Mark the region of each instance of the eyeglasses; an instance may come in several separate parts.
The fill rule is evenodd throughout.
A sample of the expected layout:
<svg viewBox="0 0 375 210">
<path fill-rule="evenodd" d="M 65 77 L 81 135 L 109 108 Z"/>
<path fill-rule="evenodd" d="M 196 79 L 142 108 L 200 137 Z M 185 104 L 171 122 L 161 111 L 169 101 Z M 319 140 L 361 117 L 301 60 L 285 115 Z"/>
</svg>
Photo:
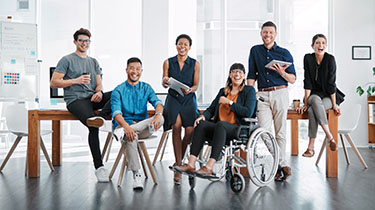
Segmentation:
<svg viewBox="0 0 375 210">
<path fill-rule="evenodd" d="M 245 72 L 241 70 L 231 70 L 230 73 L 236 74 L 237 73 L 241 74 Z"/>
<path fill-rule="evenodd" d="M 78 39 L 77 41 L 81 43 L 86 43 L 84 42 L 89 43 L 92 41 L 89 39 Z"/>
</svg>

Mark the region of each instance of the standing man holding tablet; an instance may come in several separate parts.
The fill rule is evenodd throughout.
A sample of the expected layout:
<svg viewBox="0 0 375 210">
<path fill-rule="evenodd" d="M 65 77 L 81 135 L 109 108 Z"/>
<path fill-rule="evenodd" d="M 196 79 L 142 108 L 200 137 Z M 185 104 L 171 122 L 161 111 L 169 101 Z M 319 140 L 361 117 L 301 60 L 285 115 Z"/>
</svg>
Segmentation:
<svg viewBox="0 0 375 210">
<path fill-rule="evenodd" d="M 249 60 L 249 72 L 247 78 L 247 84 L 253 86 L 254 86 L 256 79 L 258 90 L 257 97 L 265 100 L 258 101 L 258 117 L 259 125 L 264 128 L 271 131 L 273 122 L 276 139 L 278 143 L 280 151 L 279 169 L 275 177 L 275 181 L 282 181 L 287 179 L 291 174 L 291 169 L 287 164 L 285 156 L 286 150 L 286 125 L 288 105 L 289 105 L 288 83 L 293 84 L 296 79 L 296 75 L 293 63 L 293 58 L 287 49 L 278 46 L 275 41 L 275 38 L 277 34 L 277 27 L 273 22 L 269 21 L 262 25 L 260 34 L 263 40 L 263 44 L 253 46 L 250 51 Z M 282 61 L 292 63 L 290 65 L 277 61 Z M 272 60 L 273 64 L 272 65 L 268 65 Z"/>
</svg>

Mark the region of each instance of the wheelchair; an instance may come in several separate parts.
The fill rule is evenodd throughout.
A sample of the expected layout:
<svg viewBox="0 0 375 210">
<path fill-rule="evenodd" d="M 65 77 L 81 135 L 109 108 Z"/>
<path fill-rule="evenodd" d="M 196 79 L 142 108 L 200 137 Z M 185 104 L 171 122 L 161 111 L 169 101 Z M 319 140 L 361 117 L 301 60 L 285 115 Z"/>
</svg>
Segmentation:
<svg viewBox="0 0 375 210">
<path fill-rule="evenodd" d="M 256 124 L 257 120 L 253 118 L 246 118 L 242 120 L 247 124 L 239 126 L 237 133 L 237 138 L 229 141 L 229 145 L 226 145 L 223 149 L 221 157 L 215 164 L 213 170 L 214 175 L 210 177 L 198 177 L 208 179 L 212 181 L 220 181 L 225 177 L 226 181 L 230 183 L 230 186 L 233 192 L 237 193 L 242 192 L 245 188 L 245 181 L 243 175 L 240 174 L 241 168 L 247 168 L 250 179 L 256 186 L 261 187 L 268 185 L 272 181 L 273 181 L 278 168 L 279 154 L 278 146 L 272 133 L 260 127 Z M 210 145 L 205 145 L 197 159 L 200 166 L 204 165 L 208 160 L 210 156 Z M 187 174 L 189 177 L 189 184 L 191 189 L 194 189 L 196 176 L 195 175 Z M 190 146 L 189 144 L 183 159 L 183 163 L 187 163 Z M 246 153 L 246 158 L 245 159 L 241 157 L 240 153 Z"/>
</svg>

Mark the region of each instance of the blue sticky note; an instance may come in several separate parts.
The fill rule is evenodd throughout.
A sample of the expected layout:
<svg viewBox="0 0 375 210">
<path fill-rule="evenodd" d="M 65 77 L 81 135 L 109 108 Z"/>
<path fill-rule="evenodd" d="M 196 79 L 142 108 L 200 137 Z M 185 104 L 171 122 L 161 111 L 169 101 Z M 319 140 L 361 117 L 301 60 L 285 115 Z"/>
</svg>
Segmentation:
<svg viewBox="0 0 375 210">
<path fill-rule="evenodd" d="M 33 50 L 29 53 L 33 56 L 35 56 L 36 52 L 35 54 L 35 50 L 34 52 Z"/>
<path fill-rule="evenodd" d="M 11 64 L 16 64 L 16 59 L 11 59 Z"/>
<path fill-rule="evenodd" d="M 50 99 L 50 104 L 56 106 L 57 106 L 58 102 L 57 104 L 57 99 Z"/>
</svg>

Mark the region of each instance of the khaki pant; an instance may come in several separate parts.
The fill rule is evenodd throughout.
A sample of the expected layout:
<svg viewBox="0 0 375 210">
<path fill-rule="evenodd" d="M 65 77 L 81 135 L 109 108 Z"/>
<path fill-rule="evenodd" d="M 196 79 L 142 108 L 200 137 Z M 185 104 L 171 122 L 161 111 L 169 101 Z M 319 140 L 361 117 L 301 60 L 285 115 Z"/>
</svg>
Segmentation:
<svg viewBox="0 0 375 210">
<path fill-rule="evenodd" d="M 154 133 L 150 132 L 149 126 L 154 118 L 155 116 L 152 117 L 144 120 L 133 124 L 129 127 L 133 128 L 137 135 L 136 134 L 136 139 L 132 142 L 126 140 L 124 135 L 124 131 L 122 127 L 118 126 L 114 131 L 115 135 L 120 138 L 124 138 L 125 146 L 125 152 L 128 165 L 127 165 L 129 169 L 133 171 L 137 171 L 140 169 L 140 165 L 138 155 L 137 144 L 138 146 L 138 139 L 147 139 Z M 163 125 L 164 121 L 164 119 L 161 115 L 161 118 L 160 125 Z"/>
<path fill-rule="evenodd" d="M 258 100 L 258 104 L 257 106 L 258 112 L 257 114 L 259 125 L 264 128 L 272 132 L 272 127 L 274 127 L 274 131 L 277 143 L 278 143 L 280 155 L 279 156 L 279 164 L 281 167 L 288 166 L 285 158 L 286 148 L 286 139 L 287 115 L 289 100 L 289 94 L 287 88 L 277 90 L 273 91 L 259 92 L 257 94 L 257 98 L 262 97 L 264 100 L 264 102 Z"/>
</svg>

